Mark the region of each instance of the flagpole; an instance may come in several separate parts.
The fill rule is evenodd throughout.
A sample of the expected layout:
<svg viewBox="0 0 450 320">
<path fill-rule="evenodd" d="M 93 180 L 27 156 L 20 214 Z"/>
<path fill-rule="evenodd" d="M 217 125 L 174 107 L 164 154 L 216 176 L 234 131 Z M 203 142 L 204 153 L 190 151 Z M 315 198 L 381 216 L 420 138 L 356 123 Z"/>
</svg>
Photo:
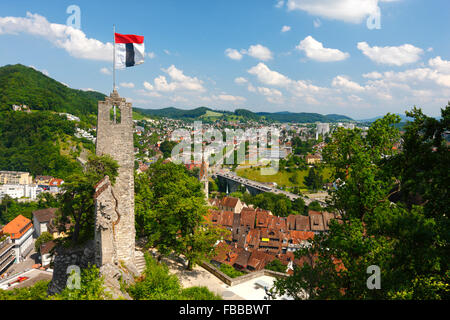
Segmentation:
<svg viewBox="0 0 450 320">
<path fill-rule="evenodd" d="M 115 23 L 113 26 L 113 90 L 114 92 L 116 88 L 116 84 L 115 61 L 115 43 Z"/>
</svg>

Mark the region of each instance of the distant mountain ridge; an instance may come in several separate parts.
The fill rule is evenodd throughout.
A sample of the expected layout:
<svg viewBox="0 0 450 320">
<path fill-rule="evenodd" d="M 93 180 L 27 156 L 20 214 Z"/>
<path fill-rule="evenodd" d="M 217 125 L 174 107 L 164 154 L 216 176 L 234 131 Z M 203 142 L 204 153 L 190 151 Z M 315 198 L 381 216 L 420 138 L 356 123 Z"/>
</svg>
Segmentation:
<svg viewBox="0 0 450 320">
<path fill-rule="evenodd" d="M 267 112 L 256 112 L 256 113 L 246 109 L 238 109 L 233 112 L 216 110 L 206 107 L 201 107 L 189 110 L 180 109 L 173 107 L 158 109 L 149 109 L 135 108 L 136 111 L 144 115 L 188 120 L 199 119 L 206 116 L 207 118 L 208 111 L 211 113 L 218 113 L 222 115 L 222 117 L 232 116 L 241 117 L 247 120 L 258 120 L 265 119 L 270 121 L 283 122 L 295 122 L 299 123 L 318 122 L 328 122 L 351 121 L 355 121 L 351 118 L 343 115 L 330 114 L 332 115 L 323 115 L 316 113 L 294 113 L 286 111 L 273 113 Z M 215 116 L 215 118 L 220 118 L 220 116 Z"/>
<path fill-rule="evenodd" d="M 20 64 L 0 66 L 0 112 L 11 110 L 11 105 L 27 105 L 33 110 L 64 112 L 72 114 L 94 124 L 97 113 L 98 101 L 104 100 L 106 96 L 100 92 L 72 89 L 37 70 Z M 299 123 L 353 121 L 350 117 L 334 114 L 326 115 L 305 112 L 295 113 L 286 111 L 276 112 L 255 112 L 245 109 L 238 109 L 233 112 L 213 109 L 203 106 L 197 108 L 186 110 L 172 107 L 160 109 L 152 109 L 132 108 L 139 114 L 145 116 L 164 117 L 176 119 L 195 120 L 215 120 L 220 119 L 254 121 L 265 120 L 277 122 L 295 122 Z"/>
</svg>

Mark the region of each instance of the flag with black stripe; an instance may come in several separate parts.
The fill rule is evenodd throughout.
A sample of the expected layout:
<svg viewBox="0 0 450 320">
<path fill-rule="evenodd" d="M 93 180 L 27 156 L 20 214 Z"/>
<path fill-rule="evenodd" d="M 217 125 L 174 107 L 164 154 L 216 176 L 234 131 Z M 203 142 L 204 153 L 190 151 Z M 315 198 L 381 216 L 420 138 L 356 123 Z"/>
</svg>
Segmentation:
<svg viewBox="0 0 450 320">
<path fill-rule="evenodd" d="M 115 69 L 122 69 L 130 67 L 144 63 L 145 52 L 144 37 L 135 35 L 124 35 L 115 33 Z"/>
</svg>

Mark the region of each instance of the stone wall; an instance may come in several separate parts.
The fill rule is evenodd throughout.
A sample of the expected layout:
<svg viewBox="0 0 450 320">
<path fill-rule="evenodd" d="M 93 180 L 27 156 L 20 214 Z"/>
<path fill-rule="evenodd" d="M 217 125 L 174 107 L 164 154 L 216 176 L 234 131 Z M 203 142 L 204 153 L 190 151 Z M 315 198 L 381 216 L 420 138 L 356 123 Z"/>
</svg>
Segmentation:
<svg viewBox="0 0 450 320">
<path fill-rule="evenodd" d="M 222 272 L 209 263 L 203 262 L 200 265 L 205 269 L 215 276 L 220 280 L 226 284 L 231 287 L 232 286 L 240 284 L 262 276 L 269 276 L 277 278 L 287 278 L 288 276 L 287 274 L 264 269 L 259 271 L 248 273 L 244 275 L 234 278 L 232 278 Z"/>
<path fill-rule="evenodd" d="M 94 242 L 92 241 L 82 247 L 76 248 L 69 248 L 57 247 L 55 248 L 53 265 L 53 277 L 48 290 L 49 295 L 57 294 L 66 288 L 67 282 L 69 275 L 67 272 L 69 266 L 77 266 L 81 269 L 87 268 L 95 263 Z"/>
</svg>

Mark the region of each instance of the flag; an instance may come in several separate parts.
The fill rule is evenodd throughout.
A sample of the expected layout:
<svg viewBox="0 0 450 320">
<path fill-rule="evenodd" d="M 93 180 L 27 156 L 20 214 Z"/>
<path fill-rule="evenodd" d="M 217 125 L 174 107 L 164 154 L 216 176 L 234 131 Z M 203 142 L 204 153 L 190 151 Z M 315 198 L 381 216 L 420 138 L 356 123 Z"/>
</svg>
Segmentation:
<svg viewBox="0 0 450 320">
<path fill-rule="evenodd" d="M 144 37 L 136 35 L 124 35 L 115 33 L 115 69 L 123 69 L 127 67 L 130 67 L 144 63 L 145 52 Z"/>
</svg>

